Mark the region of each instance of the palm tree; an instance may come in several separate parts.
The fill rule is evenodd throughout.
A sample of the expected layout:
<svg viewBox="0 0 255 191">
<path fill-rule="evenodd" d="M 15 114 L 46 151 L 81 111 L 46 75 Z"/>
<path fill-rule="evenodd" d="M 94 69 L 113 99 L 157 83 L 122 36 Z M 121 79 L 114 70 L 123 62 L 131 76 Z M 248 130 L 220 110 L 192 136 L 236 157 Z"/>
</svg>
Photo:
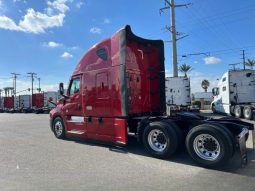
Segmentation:
<svg viewBox="0 0 255 191">
<path fill-rule="evenodd" d="M 206 93 L 209 86 L 210 86 L 210 82 L 209 81 L 205 79 L 205 80 L 202 81 L 201 86 L 205 91 Z"/>
<path fill-rule="evenodd" d="M 179 71 L 185 74 L 185 77 L 187 77 L 187 72 L 191 71 L 192 69 L 193 68 L 189 65 L 184 63 L 185 64 L 183 64 L 179 67 Z"/>
<path fill-rule="evenodd" d="M 245 63 L 245 65 L 251 67 L 252 70 L 254 65 L 255 67 L 255 60 L 253 59 L 248 59 Z"/>
</svg>

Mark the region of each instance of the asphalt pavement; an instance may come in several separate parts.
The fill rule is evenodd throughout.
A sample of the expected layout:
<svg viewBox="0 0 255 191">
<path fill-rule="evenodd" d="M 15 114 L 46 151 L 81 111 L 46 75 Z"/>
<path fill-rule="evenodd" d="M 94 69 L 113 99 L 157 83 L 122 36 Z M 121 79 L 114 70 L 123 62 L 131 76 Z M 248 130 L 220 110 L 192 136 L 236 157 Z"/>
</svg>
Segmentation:
<svg viewBox="0 0 255 191">
<path fill-rule="evenodd" d="M 60 140 L 55 137 L 49 128 L 49 117 L 45 114 L 38 115 L 34 114 L 5 114 L 0 114 L 0 191 L 22 191 L 59 190 L 64 191 L 75 190 L 144 190 L 203 191 L 201 190 L 210 191 L 255 191 L 255 151 L 252 150 L 251 144 L 251 140 L 248 140 L 248 165 L 241 167 L 238 153 L 230 160 L 228 164 L 220 169 L 214 170 L 199 167 L 190 159 L 186 151 L 182 150 L 174 156 L 167 160 L 162 160 L 153 158 L 147 155 L 142 146 L 138 144 L 134 138 L 130 138 L 129 146 L 123 148 L 104 145 L 84 141 L 66 140 Z M 205 112 L 206 116 L 212 114 Z"/>
</svg>

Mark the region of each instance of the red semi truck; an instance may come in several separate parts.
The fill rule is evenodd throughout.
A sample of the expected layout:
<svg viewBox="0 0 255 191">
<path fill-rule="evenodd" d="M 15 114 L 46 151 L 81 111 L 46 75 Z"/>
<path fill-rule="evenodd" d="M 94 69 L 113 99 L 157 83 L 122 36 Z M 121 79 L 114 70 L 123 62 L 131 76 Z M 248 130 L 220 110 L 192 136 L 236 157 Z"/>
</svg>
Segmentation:
<svg viewBox="0 0 255 191">
<path fill-rule="evenodd" d="M 113 143 L 119 145 L 124 145 L 128 144 L 128 135 L 132 134 L 136 136 L 138 141 L 142 143 L 149 154 L 158 158 L 166 158 L 172 155 L 185 144 L 187 150 L 192 159 L 196 161 L 199 165 L 207 167 L 215 167 L 223 164 L 229 160 L 233 155 L 235 151 L 241 150 L 241 155 L 243 164 L 247 161 L 246 150 L 246 141 L 249 135 L 249 129 L 252 133 L 254 143 L 254 128 L 252 124 L 247 123 L 229 118 L 219 119 L 209 119 L 196 114 L 186 112 L 178 113 L 174 116 L 166 116 L 165 81 L 164 54 L 164 45 L 162 40 L 149 40 L 138 37 L 132 33 L 130 26 L 126 26 L 111 37 L 93 46 L 83 57 L 75 69 L 71 77 L 66 96 L 64 93 L 63 82 L 59 86 L 59 91 L 63 98 L 58 101 L 55 108 L 50 113 L 50 123 L 51 129 L 57 138 L 75 137 Z"/>
</svg>

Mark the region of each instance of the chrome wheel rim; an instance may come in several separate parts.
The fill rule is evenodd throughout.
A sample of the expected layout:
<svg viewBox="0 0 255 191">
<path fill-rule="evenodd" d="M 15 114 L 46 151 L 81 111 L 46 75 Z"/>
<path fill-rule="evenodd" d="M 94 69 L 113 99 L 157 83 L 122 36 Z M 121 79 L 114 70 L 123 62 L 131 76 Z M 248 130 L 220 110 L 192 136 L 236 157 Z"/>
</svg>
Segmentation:
<svg viewBox="0 0 255 191">
<path fill-rule="evenodd" d="M 157 152 L 162 152 L 166 149 L 167 145 L 167 142 L 165 134 L 160 130 L 159 129 L 155 129 L 151 131 L 150 132 L 148 136 L 148 141 L 149 145 L 151 148 L 152 149 Z"/>
<path fill-rule="evenodd" d="M 244 114 L 246 117 L 250 116 L 250 112 L 251 113 L 249 108 L 245 108 L 247 109 L 244 109 Z"/>
<path fill-rule="evenodd" d="M 216 160 L 219 156 L 221 151 L 220 146 L 220 145 L 217 139 L 211 135 L 207 134 L 200 134 L 194 139 L 193 146 L 195 153 L 201 158 L 208 161 L 212 161 Z"/>
<path fill-rule="evenodd" d="M 60 136 L 62 134 L 63 130 L 63 126 L 61 122 L 59 121 L 57 121 L 54 126 L 55 131 L 57 136 Z"/>
<path fill-rule="evenodd" d="M 235 114 L 239 116 L 241 112 L 241 110 L 238 106 L 238 108 L 235 108 Z"/>
</svg>

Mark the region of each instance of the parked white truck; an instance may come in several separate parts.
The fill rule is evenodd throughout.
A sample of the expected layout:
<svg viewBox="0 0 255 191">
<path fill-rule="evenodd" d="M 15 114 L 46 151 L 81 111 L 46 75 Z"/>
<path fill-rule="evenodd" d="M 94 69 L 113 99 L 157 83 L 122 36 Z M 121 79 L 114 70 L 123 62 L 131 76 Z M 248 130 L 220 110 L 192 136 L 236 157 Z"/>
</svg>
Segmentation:
<svg viewBox="0 0 255 191">
<path fill-rule="evenodd" d="M 185 77 L 167 77 L 166 80 L 165 84 L 166 88 L 166 103 L 170 105 L 185 106 L 189 106 L 191 105 L 190 88 L 190 82 L 189 78 Z"/>
<path fill-rule="evenodd" d="M 230 70 L 224 74 L 218 83 L 218 87 L 213 88 L 212 91 L 214 99 L 211 105 L 212 111 L 216 113 L 224 113 L 232 115 L 238 118 L 244 117 L 246 119 L 250 120 L 255 118 L 255 70 Z"/>
</svg>

